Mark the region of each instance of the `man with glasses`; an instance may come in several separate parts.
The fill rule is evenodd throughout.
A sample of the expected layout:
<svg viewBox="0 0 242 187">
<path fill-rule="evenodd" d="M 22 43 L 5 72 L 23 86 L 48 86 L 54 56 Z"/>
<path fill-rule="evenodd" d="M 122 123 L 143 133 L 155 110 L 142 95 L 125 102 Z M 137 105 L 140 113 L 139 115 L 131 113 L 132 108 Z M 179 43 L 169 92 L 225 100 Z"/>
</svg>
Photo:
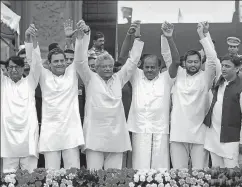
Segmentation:
<svg viewBox="0 0 242 187">
<path fill-rule="evenodd" d="M 31 173 L 36 167 L 37 169 L 38 155 L 37 146 L 38 142 L 39 130 L 37 116 L 35 106 L 35 89 L 38 83 L 34 76 L 33 68 L 31 68 L 28 76 L 24 77 L 25 65 L 24 59 L 18 56 L 12 56 L 7 60 L 5 65 L 7 69 L 8 76 L 3 75 L 3 73 L 1 70 L 1 90 L 2 94 L 1 101 L 2 109 L 1 116 L 2 114 L 1 123 L 1 156 L 3 159 L 3 172 L 13 172 L 19 169 L 27 170 Z M 31 37 L 29 34 L 29 40 Z"/>
</svg>

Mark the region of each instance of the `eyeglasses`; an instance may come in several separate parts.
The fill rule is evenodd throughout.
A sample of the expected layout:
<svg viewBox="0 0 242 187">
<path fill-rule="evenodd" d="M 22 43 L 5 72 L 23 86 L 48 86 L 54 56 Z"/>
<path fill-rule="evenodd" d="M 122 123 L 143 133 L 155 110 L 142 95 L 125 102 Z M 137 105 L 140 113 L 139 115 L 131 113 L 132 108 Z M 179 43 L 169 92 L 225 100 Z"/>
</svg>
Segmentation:
<svg viewBox="0 0 242 187">
<path fill-rule="evenodd" d="M 23 67 L 19 66 L 9 66 L 6 68 L 10 71 L 14 71 L 12 70 L 14 69 L 19 72 Z"/>
</svg>

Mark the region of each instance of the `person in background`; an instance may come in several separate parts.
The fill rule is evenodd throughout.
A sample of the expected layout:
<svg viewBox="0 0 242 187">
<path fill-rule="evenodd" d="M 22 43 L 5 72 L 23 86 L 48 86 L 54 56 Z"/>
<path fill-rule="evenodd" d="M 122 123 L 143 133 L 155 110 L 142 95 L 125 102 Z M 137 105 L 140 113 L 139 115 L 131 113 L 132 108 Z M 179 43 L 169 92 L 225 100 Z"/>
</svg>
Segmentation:
<svg viewBox="0 0 242 187">
<path fill-rule="evenodd" d="M 66 56 L 65 61 L 66 59 L 67 65 L 68 66 L 73 63 L 74 57 L 74 50 L 70 49 L 65 49 L 64 52 Z"/>
<path fill-rule="evenodd" d="M 17 54 L 17 56 L 21 57 L 21 59 L 22 57 L 25 63 L 24 72 L 24 76 L 27 76 L 28 75 L 30 70 L 30 66 L 27 62 L 26 57 L 26 53 L 25 46 L 23 45 L 21 45 L 21 49 Z"/>
<path fill-rule="evenodd" d="M 94 56 L 96 58 L 101 54 L 105 53 L 109 53 L 104 49 L 105 41 L 105 37 L 103 33 L 99 31 L 97 31 L 94 36 L 93 40 L 93 44 L 92 48 L 88 50 L 88 56 Z"/>
<path fill-rule="evenodd" d="M 92 54 L 90 54 L 88 58 L 88 64 L 90 69 L 94 72 L 95 72 L 95 64 L 96 56 Z"/>
<path fill-rule="evenodd" d="M 227 39 L 228 51 L 228 55 L 235 56 L 235 55 L 238 56 L 242 56 L 240 55 L 239 54 L 239 48 L 241 41 L 239 38 L 235 37 L 228 37 Z"/>
<path fill-rule="evenodd" d="M 84 56 L 82 61 L 79 61 L 79 73 L 86 87 L 86 105 L 85 110 L 84 131 L 85 141 L 86 143 L 85 148 L 87 160 L 87 168 L 96 170 L 104 168 L 105 169 L 112 168 L 121 169 L 122 166 L 123 152 L 131 150 L 131 146 L 130 139 L 126 123 L 122 100 L 122 88 L 129 80 L 136 68 L 142 52 L 144 43 L 138 39 L 135 39 L 130 55 L 130 56 L 124 66 L 117 73 L 113 73 L 114 61 L 110 54 L 105 53 L 97 57 L 95 67 L 96 73 L 91 71 L 88 65 L 88 57 L 87 52 L 90 39 L 90 34 L 86 34 L 84 34 L 83 41 L 77 41 L 76 45 L 82 45 L 81 53 L 77 53 L 76 55 Z M 86 27 L 85 23 L 83 20 L 80 24 L 82 27 Z"/>
</svg>

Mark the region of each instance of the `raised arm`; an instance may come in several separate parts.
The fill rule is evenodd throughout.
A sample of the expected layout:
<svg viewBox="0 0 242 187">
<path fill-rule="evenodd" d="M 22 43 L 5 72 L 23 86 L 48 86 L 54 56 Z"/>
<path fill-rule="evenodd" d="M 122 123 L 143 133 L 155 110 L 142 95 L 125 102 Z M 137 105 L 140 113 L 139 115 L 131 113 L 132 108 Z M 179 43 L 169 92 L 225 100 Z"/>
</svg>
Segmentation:
<svg viewBox="0 0 242 187">
<path fill-rule="evenodd" d="M 37 43 L 37 37 L 36 39 L 37 30 L 34 25 L 35 24 L 31 24 L 25 33 L 25 39 L 26 57 L 28 64 L 29 62 L 30 68 L 30 72 L 28 76 L 31 83 L 34 88 L 36 88 L 38 84 L 42 66 L 42 61 L 39 47 Z"/>
<path fill-rule="evenodd" d="M 117 72 L 117 74 L 119 77 L 121 81 L 123 87 L 128 81 L 129 81 L 134 72 L 137 68 L 137 65 L 140 59 L 142 52 L 144 44 L 145 43 L 138 38 L 137 37 L 134 41 L 133 47 L 132 48 L 130 52 L 130 55 L 126 62 L 119 72 Z"/>
<path fill-rule="evenodd" d="M 175 78 L 177 75 L 178 70 L 180 63 L 180 56 L 175 43 L 172 36 L 174 28 L 174 25 L 167 22 L 163 23 L 161 28 L 163 32 L 163 33 L 167 40 L 169 45 L 171 54 L 172 62 L 168 70 L 169 74 L 171 78 Z"/>
<path fill-rule="evenodd" d="M 161 55 L 162 55 L 165 62 L 167 68 L 169 68 L 172 62 L 172 58 L 170 49 L 169 44 L 166 37 L 162 34 L 161 37 Z"/>
<path fill-rule="evenodd" d="M 77 73 L 79 74 L 85 85 L 87 85 L 89 81 L 91 78 L 91 76 L 93 73 L 90 69 L 88 65 L 88 48 L 90 40 L 90 29 L 88 26 L 89 31 L 86 31 L 84 30 L 88 27 L 84 24 L 86 23 L 82 20 L 80 20 L 77 24 L 77 28 L 78 28 L 77 32 L 77 36 L 75 44 L 74 60 L 75 66 L 76 64 Z M 85 31 L 85 33 L 83 32 Z"/>
<path fill-rule="evenodd" d="M 202 23 L 199 23 L 197 29 L 198 34 L 200 39 L 200 43 L 201 43 L 204 49 L 207 59 L 205 65 L 205 72 L 206 76 L 205 76 L 208 88 L 208 90 L 211 89 L 216 73 L 216 64 L 217 56 L 216 52 L 214 48 L 209 41 L 209 40 L 205 35 L 203 31 L 204 26 L 203 25 Z"/>
<path fill-rule="evenodd" d="M 137 30 L 137 27 L 141 27 L 140 26 L 139 22 L 135 21 L 133 22 L 135 23 L 132 23 L 128 31 L 122 44 L 120 54 L 118 60 L 118 62 L 122 64 L 123 65 L 125 64 L 126 60 L 127 60 L 129 55 L 129 51 L 131 50 L 133 42 L 134 42 L 134 38 L 136 37 L 140 37 L 140 29 Z"/>
<path fill-rule="evenodd" d="M 209 23 L 207 22 L 202 22 L 203 26 L 204 27 L 203 32 L 208 39 L 212 47 L 215 51 L 216 54 L 216 50 L 213 42 L 211 38 L 211 36 L 209 32 Z M 220 61 L 217 56 L 217 53 L 216 55 L 216 76 L 215 80 L 217 81 L 219 78 L 221 74 L 221 65 Z"/>
</svg>

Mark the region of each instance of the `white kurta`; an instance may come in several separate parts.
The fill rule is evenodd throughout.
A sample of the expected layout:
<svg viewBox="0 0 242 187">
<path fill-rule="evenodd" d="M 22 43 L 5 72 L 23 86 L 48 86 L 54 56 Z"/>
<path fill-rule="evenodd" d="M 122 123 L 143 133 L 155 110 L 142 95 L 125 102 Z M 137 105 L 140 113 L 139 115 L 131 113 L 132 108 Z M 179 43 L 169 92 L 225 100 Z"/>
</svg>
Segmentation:
<svg viewBox="0 0 242 187">
<path fill-rule="evenodd" d="M 204 144 L 204 139 L 206 127 L 203 123 L 204 118 L 208 111 L 209 107 L 209 97 L 208 91 L 212 84 L 214 77 L 215 77 L 216 61 L 217 58 L 216 53 L 212 47 L 209 43 L 209 39 L 206 37 L 200 41 L 204 49 L 207 56 L 208 62 L 204 65 L 206 65 L 205 71 L 200 71 L 196 74 L 192 76 L 188 75 L 185 69 L 179 67 L 176 79 L 174 84 L 173 91 L 172 99 L 173 103 L 173 107 L 171 115 L 171 122 L 170 141 L 191 143 L 200 144 Z"/>
<path fill-rule="evenodd" d="M 130 81 L 132 85 L 132 101 L 128 119 L 128 125 L 129 131 L 137 133 L 156 133 L 169 134 L 169 124 L 170 102 L 170 98 L 171 80 L 167 71 L 160 74 L 153 80 L 148 80 L 145 76 L 143 70 L 137 69 L 135 73 L 132 77 Z"/>
<path fill-rule="evenodd" d="M 23 78 L 16 83 L 12 81 L 9 77 L 3 75 L 1 70 L 1 119 L 1 157 L 21 157 L 34 156 L 38 157 L 37 145 L 38 145 L 39 130 L 37 117 L 35 103 L 35 89 L 38 83 L 35 81 L 33 69 L 31 69 L 29 75 L 25 78 Z"/>
<path fill-rule="evenodd" d="M 144 43 L 135 39 L 133 47 L 130 54 L 130 57 L 120 71 L 116 73 L 109 79 L 107 83 L 97 74 L 91 71 L 88 66 L 87 55 L 87 50 L 90 39 L 90 35 L 85 35 L 83 40 L 79 41 L 78 39 L 76 42 L 76 47 L 83 44 L 83 49 L 81 50 L 86 57 L 79 63 L 80 67 L 78 69 L 81 77 L 85 85 L 86 91 L 85 119 L 84 124 L 85 147 L 86 149 L 90 149 L 95 151 L 108 152 L 123 152 L 129 150 L 131 150 L 131 146 L 129 134 L 125 118 L 124 110 L 122 100 L 122 90 L 123 86 L 127 83 L 131 76 L 137 68 L 137 64 L 140 58 Z"/>
<path fill-rule="evenodd" d="M 42 120 L 40 137 L 39 144 L 39 152 L 56 151 L 63 150 L 73 148 L 80 146 L 84 144 L 84 140 L 82 126 L 79 112 L 78 99 L 78 79 L 74 63 L 67 67 L 65 74 L 61 76 L 57 76 L 47 69 L 44 68 L 41 63 L 40 52 L 37 53 L 39 54 L 34 56 L 37 64 L 35 70 L 36 74 L 39 74 L 40 78 L 39 82 L 41 87 L 42 93 Z M 30 48 L 27 44 L 26 51 Z M 74 59 L 75 62 L 79 59 Z"/>
</svg>

